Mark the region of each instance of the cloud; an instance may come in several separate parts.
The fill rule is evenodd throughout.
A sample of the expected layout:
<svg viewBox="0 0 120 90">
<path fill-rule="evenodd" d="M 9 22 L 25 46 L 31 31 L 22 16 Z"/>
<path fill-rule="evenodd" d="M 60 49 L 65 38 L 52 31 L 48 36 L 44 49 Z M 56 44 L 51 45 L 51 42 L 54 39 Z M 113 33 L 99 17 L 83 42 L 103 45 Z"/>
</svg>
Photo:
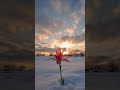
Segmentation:
<svg viewBox="0 0 120 90">
<path fill-rule="evenodd" d="M 92 7 L 98 7 L 98 9 L 101 5 L 103 1 L 104 0 L 92 0 L 88 3 L 92 2 L 90 3 L 94 6 Z M 88 2 L 88 1 L 87 0 L 87 2 Z"/>
<path fill-rule="evenodd" d="M 113 11 L 113 12 L 116 16 L 120 14 L 120 1 L 117 6 L 116 4 L 116 6 Z"/>
<path fill-rule="evenodd" d="M 45 22 L 48 22 L 43 24 L 40 22 L 38 24 L 36 23 L 35 29 L 35 33 L 38 33 L 42 35 L 43 34 L 47 36 L 51 35 L 51 34 L 59 32 L 61 30 L 63 23 L 62 21 L 58 20 L 53 20 L 49 19 Z"/>
<path fill-rule="evenodd" d="M 58 13 L 62 11 L 61 9 L 64 8 L 62 6 L 62 2 L 61 4 L 60 0 L 51 0 L 50 2 L 52 6 L 52 7 L 56 13 L 57 11 Z"/>
<path fill-rule="evenodd" d="M 59 42 L 66 42 L 66 41 L 70 42 L 74 44 L 77 44 L 83 42 L 85 40 L 84 35 L 83 33 L 82 35 L 74 36 L 64 36 L 59 39 Z"/>
<path fill-rule="evenodd" d="M 64 31 L 69 34 L 74 34 L 75 30 L 72 28 L 68 28 Z"/>
<path fill-rule="evenodd" d="M 120 39 L 119 37 L 120 35 L 120 30 L 119 32 L 120 28 L 119 24 L 120 22 L 120 18 L 112 18 L 112 19 L 107 21 L 103 23 L 98 23 L 95 25 L 90 25 L 86 26 L 86 55 L 99 56 L 99 55 L 103 56 L 101 55 L 105 56 L 103 55 L 109 56 L 113 58 L 117 57 L 118 59 L 119 57 L 118 52 L 119 54 L 119 50 L 120 46 L 119 48 L 120 41 L 119 43 Z"/>
<path fill-rule="evenodd" d="M 0 47 L 1 47 L 5 48 L 0 51 L 2 52 L 11 50 L 9 51 L 18 51 L 19 54 L 19 51 L 34 51 L 33 43 L 34 39 L 34 17 L 35 19 L 34 14 L 34 0 L 13 0 L 11 1 L 7 0 L 3 0 L 1 1 L 0 2 L 0 13 L 1 11 L 0 18 Z M 24 52 L 23 54 L 25 54 Z"/>
<path fill-rule="evenodd" d="M 83 27 L 82 31 L 85 35 L 85 27 Z"/>
<path fill-rule="evenodd" d="M 43 47 L 39 45 L 39 48 L 36 48 L 35 51 L 38 52 L 52 52 L 56 49 L 45 47 Z"/>
<path fill-rule="evenodd" d="M 85 9 L 86 15 L 85 14 L 86 18 L 86 22 L 89 22 L 91 19 L 95 10 L 93 9 L 95 8 L 87 8 Z"/>
<path fill-rule="evenodd" d="M 7 33 L 8 31 L 9 35 L 11 33 L 15 33 L 19 26 L 19 31 L 20 29 L 21 28 L 28 28 L 33 26 L 34 15 L 34 11 L 32 7 L 33 6 L 34 6 L 33 0 L 30 0 L 28 4 L 27 1 L 21 0 L 15 0 L 13 1 L 5 1 L 1 2 L 0 9 L 1 12 L 0 17 L 1 21 L 0 22 L 1 24 L 0 29 Z M 25 29 L 27 30 L 29 29 Z"/>
<path fill-rule="evenodd" d="M 18 51 L 19 54 L 19 51 L 29 51 L 27 52 L 31 51 L 30 52 L 34 51 L 34 48 L 32 43 L 26 42 L 21 42 L 23 43 L 18 42 L 14 42 L 9 40 L 5 41 L 6 40 L 0 40 L 0 47 L 4 47 L 1 49 L 1 53 L 9 51 Z M 25 54 L 24 52 L 23 54 Z"/>
<path fill-rule="evenodd" d="M 90 0 L 92 1 L 87 0 L 86 3 L 86 22 L 89 23 L 97 23 L 108 19 L 112 17 L 114 17 L 114 16 L 113 12 L 119 2 L 119 0 L 110 0 L 109 3 L 109 5 L 108 2 L 108 0 Z M 105 4 L 108 4 L 108 5 L 107 5 Z"/>
<path fill-rule="evenodd" d="M 97 23 L 96 25 L 92 25 L 91 23 L 91 25 L 87 25 L 86 28 L 86 39 L 92 42 L 97 42 L 110 41 L 114 39 L 117 40 L 115 39 L 119 38 L 120 33 L 119 29 L 120 29 L 119 25 L 120 21 L 120 18 L 114 18 L 111 20 L 109 20 L 105 22 L 103 23 L 105 24 L 101 23 Z"/>
<path fill-rule="evenodd" d="M 39 8 L 36 8 L 36 19 L 35 21 L 36 33 L 41 32 L 39 33 L 44 33 L 45 35 L 45 32 L 48 33 L 48 31 L 52 33 L 58 32 L 67 28 L 71 26 L 70 24 L 68 27 L 67 23 L 68 25 L 68 21 L 71 25 L 72 23 L 73 28 L 76 29 L 81 17 L 80 15 L 82 11 L 80 11 L 82 7 L 83 4 L 80 4 L 79 0 L 76 1 L 78 2 L 73 1 L 75 0 L 70 0 L 69 2 L 66 0 L 62 1 L 58 0 L 52 0 L 50 1 L 42 2 L 36 1 L 37 5 L 39 2 Z M 70 7 L 68 9 L 67 8 L 65 12 L 64 10 L 65 6 L 66 7 Z M 56 12 L 56 11 L 60 11 L 62 12 L 61 14 Z M 65 17 L 62 15 L 66 14 L 66 16 Z M 74 10 L 70 10 L 72 9 L 74 8 Z M 45 8 L 48 7 L 50 8 Z"/>
<path fill-rule="evenodd" d="M 86 2 L 86 21 L 89 21 L 87 22 L 86 23 L 86 40 L 88 40 L 92 42 L 100 42 L 109 40 L 110 42 L 110 40 L 118 38 L 120 34 L 119 27 L 120 19 L 117 15 L 119 15 L 118 12 L 120 1 L 118 0 L 112 0 L 108 3 L 110 4 L 106 6 L 106 2 L 107 3 L 109 2 L 106 0 L 91 0 L 91 2 L 88 0 Z M 117 14 L 116 16 L 115 13 L 117 13 Z"/>
<path fill-rule="evenodd" d="M 119 40 L 112 40 L 112 42 L 108 42 L 104 41 L 105 42 L 96 43 L 92 44 L 94 43 L 88 43 L 87 41 L 86 48 L 86 55 L 89 56 L 108 56 L 112 58 L 117 58 L 115 57 L 119 58 L 120 49 L 119 51 L 120 48 L 119 43 L 120 45 Z"/>
<path fill-rule="evenodd" d="M 85 31 L 86 39 L 86 55 L 98 56 L 105 55 L 112 57 L 112 58 L 117 56 L 119 57 L 118 53 L 119 53 L 119 45 L 120 37 L 119 39 L 120 33 L 120 29 L 119 22 L 120 24 L 119 10 L 118 12 L 120 1 L 118 0 L 110 0 L 108 4 L 108 0 L 100 0 L 100 4 L 96 4 L 99 3 L 94 1 L 98 1 L 96 0 L 92 0 L 93 2 L 89 2 L 89 0 L 87 0 L 86 3 L 87 6 L 86 11 L 87 9 L 86 16 L 87 14 L 86 21 Z M 108 5 L 106 7 L 106 5 L 107 3 Z"/>
<path fill-rule="evenodd" d="M 85 0 L 52 0 L 48 0 L 40 2 L 39 0 L 36 1 L 35 12 L 36 10 L 35 19 L 35 33 L 36 47 L 41 51 L 42 51 L 44 46 L 44 49 L 50 51 L 47 49 L 55 48 L 59 46 L 60 46 L 61 43 L 66 41 L 70 42 L 69 41 L 73 44 L 79 44 L 79 43 L 84 41 L 83 37 L 84 37 L 82 30 L 84 26 L 84 23 L 81 23 L 85 20 L 81 18 L 85 17 L 84 16 L 85 10 Z M 63 37 L 66 36 L 68 37 Z M 80 41 L 79 39 L 80 37 Z M 79 32 L 81 33 L 78 33 Z M 80 35 L 82 36 L 79 36 Z"/>
</svg>

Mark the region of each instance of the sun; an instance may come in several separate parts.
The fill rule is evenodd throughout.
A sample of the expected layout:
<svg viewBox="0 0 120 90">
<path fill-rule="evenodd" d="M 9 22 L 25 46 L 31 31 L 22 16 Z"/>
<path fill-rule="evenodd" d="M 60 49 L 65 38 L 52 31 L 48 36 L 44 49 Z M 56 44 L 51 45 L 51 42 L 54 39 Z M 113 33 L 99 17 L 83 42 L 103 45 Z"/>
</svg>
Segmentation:
<svg viewBox="0 0 120 90">
<path fill-rule="evenodd" d="M 70 46 L 71 45 L 67 42 L 63 42 L 60 46 L 62 48 L 66 48 L 67 50 Z"/>
</svg>

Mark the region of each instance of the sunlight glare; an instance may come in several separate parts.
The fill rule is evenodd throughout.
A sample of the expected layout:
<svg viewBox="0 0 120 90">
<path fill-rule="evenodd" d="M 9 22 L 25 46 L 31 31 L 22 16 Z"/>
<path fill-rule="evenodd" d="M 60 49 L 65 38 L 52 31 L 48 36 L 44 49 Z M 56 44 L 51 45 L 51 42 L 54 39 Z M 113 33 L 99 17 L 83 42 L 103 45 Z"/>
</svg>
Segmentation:
<svg viewBox="0 0 120 90">
<path fill-rule="evenodd" d="M 68 49 L 70 46 L 71 45 L 67 42 L 63 42 L 60 47 L 62 48 L 66 48 L 68 51 Z"/>
</svg>

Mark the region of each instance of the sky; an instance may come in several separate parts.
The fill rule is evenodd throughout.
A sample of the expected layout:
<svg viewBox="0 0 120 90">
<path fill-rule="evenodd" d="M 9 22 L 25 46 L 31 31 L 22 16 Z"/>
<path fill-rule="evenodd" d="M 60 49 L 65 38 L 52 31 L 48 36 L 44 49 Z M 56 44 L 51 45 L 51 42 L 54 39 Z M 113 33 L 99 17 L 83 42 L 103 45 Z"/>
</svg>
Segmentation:
<svg viewBox="0 0 120 90">
<path fill-rule="evenodd" d="M 85 37 L 86 38 L 85 42 L 87 43 L 85 45 L 86 49 L 86 56 L 108 56 L 112 58 L 120 58 L 119 56 L 120 50 L 120 25 L 119 27 L 120 19 L 120 0 L 86 0 L 85 12 L 86 22 L 85 20 L 86 28 L 85 26 L 86 30 Z"/>
<path fill-rule="evenodd" d="M 36 0 L 35 3 L 35 48 L 36 52 L 47 53 L 52 53 L 57 47 L 63 48 L 67 51 L 72 51 L 75 53 L 80 52 L 85 50 L 85 1 L 83 0 Z"/>
<path fill-rule="evenodd" d="M 120 20 L 120 0 L 86 0 L 87 1 L 81 0 L 36 0 L 34 4 L 34 0 L 4 0 L 0 1 L 0 54 L 4 53 L 5 54 L 10 51 L 15 51 L 15 53 L 21 51 L 25 52 L 26 51 L 33 51 L 34 53 L 34 50 L 41 52 L 49 52 L 54 51 L 55 48 L 59 46 L 60 47 L 65 47 L 73 49 L 77 52 L 81 52 L 79 51 L 82 50 L 87 49 L 85 51 L 86 55 L 96 55 L 100 56 L 101 55 L 114 56 L 119 58 L 120 48 L 120 24 L 119 26 Z M 85 7 L 85 3 L 86 1 L 86 5 Z"/>
<path fill-rule="evenodd" d="M 35 5 L 34 0 L 1 0 L 0 3 L 0 56 L 3 52 L 6 56 L 6 53 L 14 52 L 16 55 L 16 53 L 20 53 L 20 55 L 22 51 L 23 52 L 22 55 L 24 54 L 28 55 L 28 50 L 31 54 L 31 50 L 32 52 L 36 49 L 34 49 L 35 34 L 34 23 L 35 23 L 34 16 L 35 15 L 34 13 Z"/>
</svg>

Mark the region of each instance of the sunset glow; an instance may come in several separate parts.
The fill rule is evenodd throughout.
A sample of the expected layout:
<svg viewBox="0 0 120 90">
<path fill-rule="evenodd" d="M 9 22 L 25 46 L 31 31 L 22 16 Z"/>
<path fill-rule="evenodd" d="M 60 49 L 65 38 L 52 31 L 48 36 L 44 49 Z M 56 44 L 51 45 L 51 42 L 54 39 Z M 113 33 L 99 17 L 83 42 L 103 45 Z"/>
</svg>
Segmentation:
<svg viewBox="0 0 120 90">
<path fill-rule="evenodd" d="M 84 38 L 85 32 L 82 31 L 85 29 L 85 17 L 84 13 L 85 9 L 85 4 L 84 0 L 72 0 L 70 1 L 66 0 L 60 1 L 62 0 L 49 0 L 42 2 L 41 2 L 38 0 L 36 2 L 36 11 L 35 16 L 36 14 L 35 27 L 35 44 L 36 52 L 42 53 L 47 52 L 51 54 L 55 49 L 59 47 L 65 49 L 64 55 L 65 54 L 69 54 L 69 51 L 74 50 L 73 54 L 74 53 L 79 52 L 80 54 L 81 50 L 84 50 L 85 45 L 84 40 L 85 42 L 85 36 Z"/>
<path fill-rule="evenodd" d="M 69 49 L 71 45 L 69 44 L 71 43 L 66 42 L 63 42 L 60 46 L 60 48 L 66 48 L 68 51 L 68 47 Z"/>
<path fill-rule="evenodd" d="M 68 51 L 64 51 L 63 53 L 64 55 L 68 55 L 70 53 Z"/>
</svg>

